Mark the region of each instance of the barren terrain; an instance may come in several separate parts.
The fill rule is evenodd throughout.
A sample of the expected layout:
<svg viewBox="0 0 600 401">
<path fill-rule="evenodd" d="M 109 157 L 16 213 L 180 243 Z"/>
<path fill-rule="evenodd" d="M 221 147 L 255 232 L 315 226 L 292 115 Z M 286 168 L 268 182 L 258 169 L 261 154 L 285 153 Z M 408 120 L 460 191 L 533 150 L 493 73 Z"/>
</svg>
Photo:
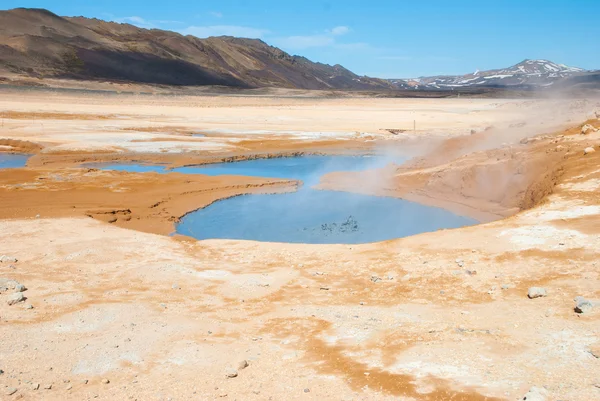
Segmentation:
<svg viewBox="0 0 600 401">
<path fill-rule="evenodd" d="M 593 112 L 599 109 L 597 100 L 404 99 L 226 96 L 145 96 L 3 90 L 0 100 L 0 150 L 33 153 L 26 168 L 0 171 L 0 268 L 0 399 L 277 400 L 283 399 L 396 400 L 518 400 L 534 387 L 549 400 L 589 401 L 600 398 L 600 272 L 597 262 L 600 245 L 600 130 L 581 134 L 584 123 L 600 129 Z M 445 208 L 479 219 L 485 224 L 365 245 L 307 245 L 218 240 L 199 241 L 170 234 L 181 215 L 220 199 L 244 193 L 294 191 L 297 182 L 262 178 L 101 171 L 81 164 L 103 161 L 159 162 L 171 166 L 305 153 L 398 154 L 413 158 L 404 165 L 360 173 L 335 173 L 323 178 L 322 187 L 406 198 Z M 529 287 L 544 287 L 547 296 L 528 299 Z M 573 310 L 582 296 L 592 305 L 581 314 Z M 24 300 L 9 305 L 22 283 Z"/>
</svg>

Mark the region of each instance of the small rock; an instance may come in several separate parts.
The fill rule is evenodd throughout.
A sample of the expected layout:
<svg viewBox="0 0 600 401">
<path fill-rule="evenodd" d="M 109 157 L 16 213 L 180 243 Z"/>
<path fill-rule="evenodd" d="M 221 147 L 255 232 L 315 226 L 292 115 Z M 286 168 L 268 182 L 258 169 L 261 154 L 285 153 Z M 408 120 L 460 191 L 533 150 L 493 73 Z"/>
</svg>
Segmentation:
<svg viewBox="0 0 600 401">
<path fill-rule="evenodd" d="M 83 379 L 85 380 L 82 380 L 82 384 L 88 384 L 88 380 L 87 379 Z"/>
<path fill-rule="evenodd" d="M 174 284 L 171 286 L 173 287 L 171 288 L 176 290 L 181 288 L 177 285 L 179 284 Z"/>
<path fill-rule="evenodd" d="M 27 290 L 27 288 L 22 284 L 17 284 L 14 289 L 16 293 L 17 292 L 23 292 Z"/>
<path fill-rule="evenodd" d="M 227 370 L 226 368 L 226 377 L 229 378 L 234 378 L 238 376 L 238 371 L 232 368 L 228 368 Z"/>
<path fill-rule="evenodd" d="M 47 384 L 49 385 L 45 385 L 44 388 L 44 389 L 48 390 L 52 389 L 52 384 Z"/>
<path fill-rule="evenodd" d="M 591 154 L 589 153 L 594 153 L 595 151 L 596 150 L 592 147 L 588 147 L 584 149 L 584 155 Z"/>
<path fill-rule="evenodd" d="M 323 286 L 319 288 L 321 289 L 319 290 L 323 290 L 327 291 L 331 288 Z"/>
<path fill-rule="evenodd" d="M 22 302 L 26 300 L 26 298 L 22 292 L 17 292 L 19 293 L 15 293 L 10 296 L 9 297 L 7 301 L 8 305 L 13 305 L 17 303 Z"/>
<path fill-rule="evenodd" d="M 548 393 L 546 389 L 538 387 L 532 387 L 528 392 L 522 399 L 522 400 L 531 401 L 546 401 Z"/>
<path fill-rule="evenodd" d="M 35 383 L 31 385 L 31 389 L 35 391 L 36 391 L 40 388 L 40 384 L 39 383 Z"/>
<path fill-rule="evenodd" d="M 11 395 L 15 394 L 18 390 L 19 389 L 12 387 L 10 387 L 6 389 L 6 394 L 10 396 Z"/>
<path fill-rule="evenodd" d="M 248 367 L 249 365 L 248 361 L 246 360 L 242 360 L 238 365 L 238 370 L 242 370 Z"/>
<path fill-rule="evenodd" d="M 465 273 L 470 276 L 477 275 L 477 271 L 475 270 L 471 270 L 467 269 L 466 271 L 465 269 Z"/>
<path fill-rule="evenodd" d="M 511 287 L 507 284 L 503 284 L 501 287 L 502 290 L 507 290 Z"/>
<path fill-rule="evenodd" d="M 29 309 L 28 310 L 34 309 L 33 305 L 29 304 L 28 303 L 25 307 L 25 309 Z"/>
<path fill-rule="evenodd" d="M 533 299 L 541 297 L 546 297 L 547 293 L 545 289 L 541 287 L 530 287 L 528 291 L 528 298 Z"/>
<path fill-rule="evenodd" d="M 581 297 L 577 297 L 579 298 L 574 309 L 575 312 L 580 314 L 587 313 L 591 312 L 594 306 L 591 302 Z"/>
<path fill-rule="evenodd" d="M 40 214 L 36 214 L 35 218 L 38 219 L 40 218 Z"/>
<path fill-rule="evenodd" d="M 598 131 L 595 127 L 589 124 L 587 124 L 583 126 L 581 130 L 581 134 L 585 135 Z"/>
<path fill-rule="evenodd" d="M 310 391 L 310 389 L 309 388 L 305 388 L 303 391 L 305 392 L 303 393 L 309 393 Z"/>
<path fill-rule="evenodd" d="M 67 385 L 66 390 L 71 390 L 72 389 L 72 385 L 68 384 L 70 385 Z"/>
<path fill-rule="evenodd" d="M 110 382 L 110 380 L 106 378 L 105 378 L 100 381 L 104 384 L 109 384 Z"/>
<path fill-rule="evenodd" d="M 14 263 L 18 262 L 18 259 L 7 255 L 3 255 L 1 256 L 0 257 L 0 263 Z"/>
<path fill-rule="evenodd" d="M 382 280 L 381 279 L 381 278 L 377 276 L 371 276 L 371 281 L 375 283 Z"/>
</svg>

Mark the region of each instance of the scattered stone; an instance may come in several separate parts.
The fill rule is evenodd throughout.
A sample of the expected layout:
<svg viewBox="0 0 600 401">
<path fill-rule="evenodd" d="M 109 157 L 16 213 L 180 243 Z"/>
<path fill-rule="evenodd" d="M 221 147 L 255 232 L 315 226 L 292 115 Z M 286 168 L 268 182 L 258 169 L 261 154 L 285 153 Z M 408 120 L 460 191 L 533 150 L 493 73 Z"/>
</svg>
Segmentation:
<svg viewBox="0 0 600 401">
<path fill-rule="evenodd" d="M 325 290 L 326 291 L 330 289 L 331 288 L 323 286 L 319 288 L 321 289 L 319 290 Z"/>
<path fill-rule="evenodd" d="M 528 291 L 528 298 L 533 299 L 547 296 L 547 293 L 545 289 L 541 287 L 530 287 Z"/>
<path fill-rule="evenodd" d="M 6 389 L 6 394 L 10 396 L 11 395 L 15 394 L 18 390 L 19 389 L 12 387 L 10 387 Z"/>
<path fill-rule="evenodd" d="M 30 309 L 34 309 L 33 305 L 29 304 L 27 304 L 26 306 L 25 304 L 25 309 L 32 310 Z"/>
<path fill-rule="evenodd" d="M 102 383 L 105 384 L 109 384 L 110 382 L 110 380 L 106 378 L 104 378 L 103 380 L 102 378 Z"/>
<path fill-rule="evenodd" d="M 371 276 L 371 281 L 375 283 L 382 280 L 381 279 L 381 278 L 377 276 Z"/>
<path fill-rule="evenodd" d="M 82 380 L 82 384 L 88 384 L 88 380 L 87 379 L 83 379 L 85 380 Z"/>
<path fill-rule="evenodd" d="M 303 393 L 309 393 L 310 391 L 310 389 L 309 388 L 305 388 L 303 391 L 305 392 Z"/>
<path fill-rule="evenodd" d="M 72 389 L 72 385 L 70 383 L 68 386 L 67 384 L 66 390 L 71 390 Z"/>
<path fill-rule="evenodd" d="M 591 312 L 594 306 L 590 301 L 582 297 L 577 297 L 576 305 L 574 309 L 575 312 L 580 314 L 587 313 Z"/>
<path fill-rule="evenodd" d="M 511 287 L 507 284 L 503 284 L 501 287 L 502 290 L 507 290 Z"/>
<path fill-rule="evenodd" d="M 0 257 L 0 263 L 14 263 L 18 262 L 18 259 L 7 255 L 3 255 L 1 256 Z"/>
<path fill-rule="evenodd" d="M 248 361 L 246 360 L 242 360 L 238 365 L 238 370 L 242 370 L 248 367 L 249 365 Z"/>
<path fill-rule="evenodd" d="M 38 219 L 40 218 L 40 214 L 36 214 L 35 218 Z"/>
<path fill-rule="evenodd" d="M 35 391 L 36 391 L 40 388 L 40 384 L 38 383 L 34 383 L 31 385 L 31 389 Z"/>
<path fill-rule="evenodd" d="M 11 306 L 20 302 L 24 302 L 26 299 L 22 292 L 17 292 L 19 293 L 15 293 L 10 296 L 9 297 L 7 301 L 8 305 Z"/>
<path fill-rule="evenodd" d="M 0 375 L 4 374 L 4 372 L 1 368 L 0 371 Z"/>
<path fill-rule="evenodd" d="M 548 393 L 546 389 L 538 387 L 532 387 L 528 392 L 522 399 L 522 400 L 531 401 L 546 401 Z"/>
<path fill-rule="evenodd" d="M 583 126 L 581 130 L 581 134 L 585 135 L 598 131 L 595 127 L 589 124 L 587 124 Z"/>
<path fill-rule="evenodd" d="M 474 135 L 478 132 L 476 130 L 472 129 L 471 128 L 470 133 L 472 135 Z"/>
<path fill-rule="evenodd" d="M 595 151 L 596 150 L 592 147 L 588 147 L 584 149 L 584 155 L 591 154 L 589 153 L 594 153 Z"/>
<path fill-rule="evenodd" d="M 176 290 L 181 288 L 177 285 L 179 284 L 174 284 L 171 286 L 173 287 L 171 288 Z"/>
<path fill-rule="evenodd" d="M 465 272 L 466 274 L 471 276 L 476 275 L 477 275 L 477 271 L 475 270 L 470 270 L 469 269 L 465 270 Z"/>
<path fill-rule="evenodd" d="M 14 289 L 16 293 L 17 292 L 23 292 L 27 290 L 28 289 L 24 286 L 26 285 L 21 284 L 17 284 Z"/>
<path fill-rule="evenodd" d="M 44 388 L 44 389 L 48 390 L 52 389 L 52 384 L 47 384 L 49 385 L 45 385 Z"/>
<path fill-rule="evenodd" d="M 232 368 L 227 368 L 225 373 L 227 378 L 234 378 L 238 376 L 238 371 Z"/>
</svg>

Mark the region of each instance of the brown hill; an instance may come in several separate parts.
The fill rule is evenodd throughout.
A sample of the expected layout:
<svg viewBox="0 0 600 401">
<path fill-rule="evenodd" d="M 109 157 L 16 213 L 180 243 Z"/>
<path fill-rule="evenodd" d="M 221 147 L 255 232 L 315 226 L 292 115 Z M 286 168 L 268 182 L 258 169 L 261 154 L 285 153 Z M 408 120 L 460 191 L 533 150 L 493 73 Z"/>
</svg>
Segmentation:
<svg viewBox="0 0 600 401">
<path fill-rule="evenodd" d="M 138 28 L 132 25 L 115 23 L 81 17 L 68 18 L 58 16 L 46 10 L 20 8 L 0 12 L 0 71 L 21 75 L 43 77 L 121 81 L 173 85 L 221 85 L 241 87 L 279 87 L 309 89 L 389 89 L 392 85 L 384 80 L 360 77 L 339 65 L 332 66 L 313 62 L 303 57 L 293 56 L 260 40 L 229 37 L 214 37 L 203 39 L 163 30 Z"/>
</svg>

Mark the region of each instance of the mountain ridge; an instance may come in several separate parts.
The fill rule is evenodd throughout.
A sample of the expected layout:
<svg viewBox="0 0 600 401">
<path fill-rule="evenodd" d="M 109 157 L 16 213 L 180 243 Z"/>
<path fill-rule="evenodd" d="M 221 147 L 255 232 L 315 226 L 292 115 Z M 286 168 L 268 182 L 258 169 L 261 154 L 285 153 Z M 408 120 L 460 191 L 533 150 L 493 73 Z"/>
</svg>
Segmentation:
<svg viewBox="0 0 600 401">
<path fill-rule="evenodd" d="M 258 39 L 237 38 L 229 36 L 211 37 L 203 39 L 170 31 L 140 28 L 129 24 L 124 24 L 83 17 L 61 17 L 45 9 L 20 9 L 0 11 L 0 69 L 16 74 L 43 77 L 125 81 L 171 85 L 223 85 L 243 88 L 264 87 L 268 86 L 304 89 L 328 89 L 375 90 L 393 88 L 386 80 L 359 76 L 337 64 L 333 66 L 313 62 L 304 57 L 291 55 Z"/>
</svg>

